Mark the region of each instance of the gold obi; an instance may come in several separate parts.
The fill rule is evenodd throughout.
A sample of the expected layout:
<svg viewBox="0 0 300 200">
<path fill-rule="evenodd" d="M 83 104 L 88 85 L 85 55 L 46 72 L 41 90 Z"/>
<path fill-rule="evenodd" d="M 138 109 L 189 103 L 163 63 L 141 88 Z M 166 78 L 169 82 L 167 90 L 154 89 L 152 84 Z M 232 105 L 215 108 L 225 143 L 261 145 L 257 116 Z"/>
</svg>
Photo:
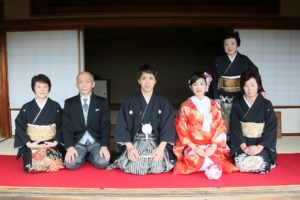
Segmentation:
<svg viewBox="0 0 300 200">
<path fill-rule="evenodd" d="M 226 92 L 239 92 L 240 90 L 240 78 L 232 78 L 234 79 L 230 78 L 220 77 L 218 81 L 218 89 L 222 90 Z"/>
<path fill-rule="evenodd" d="M 243 136 L 250 138 L 260 138 L 262 135 L 264 129 L 264 125 L 266 124 L 262 123 L 246 122 L 239 122 L 241 123 L 242 133 L 243 131 Z"/>
<path fill-rule="evenodd" d="M 27 124 L 27 133 L 32 141 L 43 141 L 50 140 L 54 138 L 56 133 L 56 126 L 55 124 L 47 125 L 39 125 Z"/>
</svg>

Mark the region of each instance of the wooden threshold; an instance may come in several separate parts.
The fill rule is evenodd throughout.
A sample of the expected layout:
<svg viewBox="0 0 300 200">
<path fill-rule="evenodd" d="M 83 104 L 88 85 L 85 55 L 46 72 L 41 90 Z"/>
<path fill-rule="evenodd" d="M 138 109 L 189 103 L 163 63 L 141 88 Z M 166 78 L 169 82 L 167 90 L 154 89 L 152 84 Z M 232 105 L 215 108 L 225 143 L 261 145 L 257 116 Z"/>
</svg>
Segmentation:
<svg viewBox="0 0 300 200">
<path fill-rule="evenodd" d="M 98 188 L 52 188 L 20 187 L 10 187 L 0 186 L 0 199 L 3 200 L 21 199 L 25 200 L 30 199 L 43 199 L 47 200 L 68 199 L 87 199 L 85 200 L 94 199 L 117 200 L 121 199 L 124 200 L 134 200 L 138 199 L 145 200 L 161 200 L 170 199 L 175 200 L 179 199 L 196 200 L 237 200 L 254 200 L 265 200 L 269 199 L 276 200 L 286 199 L 293 200 L 300 199 L 300 185 L 291 185 L 287 186 L 271 186 L 249 187 L 236 187 L 214 188 L 159 188 L 138 189 Z"/>
</svg>

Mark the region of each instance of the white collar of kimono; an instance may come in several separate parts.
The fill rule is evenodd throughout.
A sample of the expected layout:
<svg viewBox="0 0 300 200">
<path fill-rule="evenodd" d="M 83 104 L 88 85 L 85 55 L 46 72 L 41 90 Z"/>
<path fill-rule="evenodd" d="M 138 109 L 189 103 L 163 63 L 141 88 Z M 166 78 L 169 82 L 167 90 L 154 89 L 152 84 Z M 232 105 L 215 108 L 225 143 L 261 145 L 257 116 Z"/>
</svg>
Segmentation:
<svg viewBox="0 0 300 200">
<path fill-rule="evenodd" d="M 153 92 L 149 95 L 144 95 L 143 91 L 142 93 L 142 97 L 143 96 L 147 104 L 149 103 L 151 98 L 153 94 Z"/>
<path fill-rule="evenodd" d="M 255 101 L 258 95 L 257 95 L 252 103 L 252 104 L 248 101 L 245 95 L 243 95 L 243 97 L 245 101 L 249 108 L 251 108 L 251 107 Z"/>
<path fill-rule="evenodd" d="M 84 96 L 80 95 L 80 97 L 82 105 L 85 103 L 83 99 L 87 99 L 86 103 L 89 105 L 90 104 L 91 94 L 87 95 L 89 96 Z"/>
<path fill-rule="evenodd" d="M 233 62 L 237 54 L 237 51 L 234 56 L 231 58 L 229 55 L 228 58 L 229 58 L 231 62 Z"/>
<path fill-rule="evenodd" d="M 197 109 L 203 116 L 203 120 L 202 131 L 210 131 L 210 126 L 212 122 L 212 117 L 210 113 L 211 106 L 211 102 L 209 98 L 205 96 L 203 96 L 205 97 L 201 100 L 195 96 L 192 96 L 191 99 L 192 101 L 195 105 Z"/>
<path fill-rule="evenodd" d="M 150 96 L 144 96 L 144 98 L 147 104 L 148 104 L 150 100 L 152 95 Z"/>
<path fill-rule="evenodd" d="M 45 102 L 44 100 L 44 103 L 40 104 L 37 100 L 36 98 L 35 100 L 37 104 L 40 109 L 44 109 L 43 108 L 47 102 L 48 101 L 48 97 Z"/>
</svg>

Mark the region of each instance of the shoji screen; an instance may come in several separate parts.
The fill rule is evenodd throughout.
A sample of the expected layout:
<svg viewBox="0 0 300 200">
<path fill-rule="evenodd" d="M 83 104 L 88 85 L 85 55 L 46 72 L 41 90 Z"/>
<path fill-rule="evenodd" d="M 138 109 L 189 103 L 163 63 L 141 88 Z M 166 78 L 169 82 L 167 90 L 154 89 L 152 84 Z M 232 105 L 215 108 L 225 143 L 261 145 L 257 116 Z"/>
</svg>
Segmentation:
<svg viewBox="0 0 300 200">
<path fill-rule="evenodd" d="M 82 40 L 78 31 L 76 30 L 69 30 L 65 31 L 41 31 L 19 32 L 7 32 L 8 65 L 9 87 L 9 97 L 11 113 L 12 131 L 14 134 L 14 120 L 22 105 L 34 98 L 34 94 L 31 89 L 31 78 L 35 75 L 41 73 L 45 74 L 50 78 L 52 85 L 51 91 L 49 97 L 59 102 L 62 107 L 65 99 L 78 93 L 75 84 L 76 75 L 82 67 L 80 62 L 81 56 Z"/>
<path fill-rule="evenodd" d="M 243 54 L 247 55 L 258 67 L 261 73 L 264 88 L 270 95 L 273 105 L 278 106 L 300 106 L 300 91 L 299 87 L 300 81 L 300 30 L 239 30 L 241 39 L 241 44 L 239 51 Z"/>
</svg>

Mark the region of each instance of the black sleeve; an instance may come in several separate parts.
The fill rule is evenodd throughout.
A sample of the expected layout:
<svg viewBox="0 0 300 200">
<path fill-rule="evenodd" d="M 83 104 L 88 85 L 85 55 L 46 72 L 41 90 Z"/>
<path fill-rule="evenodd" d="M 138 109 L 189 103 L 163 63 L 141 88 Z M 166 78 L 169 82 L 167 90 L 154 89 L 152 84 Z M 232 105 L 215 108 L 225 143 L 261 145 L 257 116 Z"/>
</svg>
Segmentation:
<svg viewBox="0 0 300 200">
<path fill-rule="evenodd" d="M 245 56 L 247 60 L 248 64 L 248 71 L 250 72 L 254 72 L 258 73 L 259 71 L 257 66 L 246 56 Z"/>
<path fill-rule="evenodd" d="M 259 73 L 259 70 L 257 66 L 247 57 L 246 58 L 248 61 L 248 72 L 252 72 Z M 264 91 L 263 86 L 262 87 L 262 91 Z"/>
<path fill-rule="evenodd" d="M 272 102 L 268 101 L 267 106 L 265 117 L 265 123 L 264 130 L 262 136 L 259 141 L 259 145 L 260 144 L 263 146 L 272 150 L 274 150 L 276 146 L 277 136 L 277 119 L 271 103 Z"/>
<path fill-rule="evenodd" d="M 129 105 L 125 103 L 123 104 L 122 105 L 120 111 L 117 118 L 115 133 L 115 139 L 116 143 L 119 143 L 132 142 L 131 134 L 129 131 L 129 123 L 131 123 L 129 117 L 129 109 L 128 111 Z"/>
<path fill-rule="evenodd" d="M 75 145 L 75 140 L 73 132 L 72 125 L 71 115 L 70 115 L 72 111 L 71 111 L 70 107 L 71 101 L 70 103 L 67 99 L 65 102 L 63 114 L 62 127 L 63 134 L 63 138 L 65 146 L 65 149 L 67 149 L 72 146 L 74 147 Z"/>
<path fill-rule="evenodd" d="M 233 104 L 231 112 L 230 123 L 230 127 L 231 145 L 234 146 L 239 146 L 243 143 L 246 143 L 246 141 L 243 135 L 243 134 L 242 130 L 238 113 L 238 101 L 235 101 Z"/>
<path fill-rule="evenodd" d="M 105 146 L 107 147 L 109 146 L 110 130 L 110 124 L 111 126 L 110 119 L 110 112 L 109 108 L 108 103 L 105 99 L 102 104 L 104 105 L 102 105 L 103 111 L 102 109 L 100 120 L 101 118 L 100 124 L 101 128 L 101 146 Z"/>
<path fill-rule="evenodd" d="M 217 60 L 216 58 L 212 67 L 212 76 L 213 80 L 212 81 L 211 88 L 213 99 L 219 99 L 220 97 L 219 98 L 218 85 L 219 75 L 217 71 Z"/>
<path fill-rule="evenodd" d="M 174 144 L 175 142 L 175 138 L 176 134 L 175 129 L 175 118 L 172 106 L 167 100 L 164 104 L 162 112 L 162 115 L 159 127 L 160 134 L 159 132 L 160 138 L 160 142 L 164 141 L 165 142 L 169 142 L 167 143 Z"/>
<path fill-rule="evenodd" d="M 59 143 L 63 143 L 62 127 L 62 124 L 63 112 L 59 104 L 56 109 L 56 131 L 55 140 Z"/>
<path fill-rule="evenodd" d="M 27 131 L 27 122 L 28 124 L 26 113 L 27 111 L 24 106 L 23 106 L 20 111 L 15 120 L 15 135 L 14 146 L 15 148 L 25 146 L 27 142 L 31 141 L 30 140 L 30 138 L 28 135 L 26 131 Z"/>
</svg>

